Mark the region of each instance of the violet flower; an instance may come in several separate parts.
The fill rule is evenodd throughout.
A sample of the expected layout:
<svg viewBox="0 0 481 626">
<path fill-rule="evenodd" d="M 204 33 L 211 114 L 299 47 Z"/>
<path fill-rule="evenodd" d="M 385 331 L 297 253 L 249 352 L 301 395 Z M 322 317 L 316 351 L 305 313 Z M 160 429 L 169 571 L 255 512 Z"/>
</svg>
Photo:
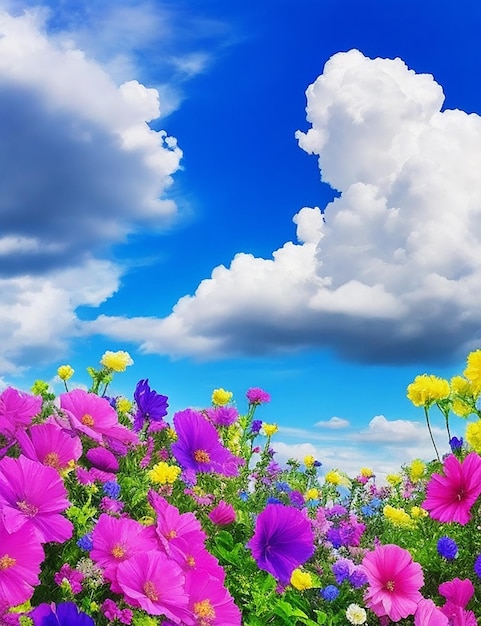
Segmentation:
<svg viewBox="0 0 481 626">
<path fill-rule="evenodd" d="M 137 411 L 135 415 L 133 427 L 134 431 L 139 432 L 142 428 L 145 422 L 155 421 L 159 423 L 166 414 L 167 416 L 168 400 L 167 396 L 162 395 L 151 389 L 149 385 L 149 379 L 143 379 L 138 382 L 134 393 L 134 397 L 137 407 Z"/>
</svg>

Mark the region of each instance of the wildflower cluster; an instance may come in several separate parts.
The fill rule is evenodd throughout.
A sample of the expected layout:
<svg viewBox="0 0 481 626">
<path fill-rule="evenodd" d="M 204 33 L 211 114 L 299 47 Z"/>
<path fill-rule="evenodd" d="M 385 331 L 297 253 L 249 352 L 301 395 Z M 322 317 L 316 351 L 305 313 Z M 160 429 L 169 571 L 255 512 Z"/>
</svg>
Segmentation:
<svg viewBox="0 0 481 626">
<path fill-rule="evenodd" d="M 471 427 L 481 420 L 477 405 L 481 389 L 481 350 L 470 354 L 465 372 L 450 382 L 423 374 L 408 387 L 409 398 L 428 413 L 436 405 L 445 417 L 452 453 L 427 463 L 417 458 L 378 486 L 374 472 L 365 466 L 353 477 L 336 468 L 324 471 L 321 461 L 310 455 L 281 464 L 271 443 L 280 428 L 257 418 L 257 410 L 271 398 L 263 389 L 251 388 L 246 392 L 247 410 L 240 415 L 230 392 L 220 388 L 212 392 L 210 407 L 186 408 L 170 416 L 168 398 L 152 389 L 147 378 L 139 380 L 131 400 L 104 395 L 114 375 L 133 363 L 127 352 L 105 353 L 99 369 L 89 368 L 92 384 L 89 391 L 67 387 L 75 372 L 70 366 L 61 366 L 57 373 L 66 390 L 57 399 L 47 384 L 37 380 L 31 394 L 9 387 L 0 396 L 0 624 L 47 626 L 119 626 L 218 626 L 387 624 L 474 626 L 481 593 L 481 459 Z M 469 407 L 466 441 L 450 436 L 449 413 L 460 414 L 459 403 Z"/>
</svg>

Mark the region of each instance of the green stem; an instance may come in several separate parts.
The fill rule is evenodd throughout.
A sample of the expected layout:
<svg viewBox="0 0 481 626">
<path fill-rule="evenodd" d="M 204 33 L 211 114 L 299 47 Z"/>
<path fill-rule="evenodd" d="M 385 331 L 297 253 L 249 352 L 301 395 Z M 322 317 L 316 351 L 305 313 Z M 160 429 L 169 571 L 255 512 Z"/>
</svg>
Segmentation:
<svg viewBox="0 0 481 626">
<path fill-rule="evenodd" d="M 440 457 L 434 439 L 431 427 L 429 417 L 429 413 L 428 409 L 425 405 L 424 408 L 425 416 L 426 420 L 428 429 L 433 446 L 436 453 L 437 459 L 440 463 Z"/>
</svg>

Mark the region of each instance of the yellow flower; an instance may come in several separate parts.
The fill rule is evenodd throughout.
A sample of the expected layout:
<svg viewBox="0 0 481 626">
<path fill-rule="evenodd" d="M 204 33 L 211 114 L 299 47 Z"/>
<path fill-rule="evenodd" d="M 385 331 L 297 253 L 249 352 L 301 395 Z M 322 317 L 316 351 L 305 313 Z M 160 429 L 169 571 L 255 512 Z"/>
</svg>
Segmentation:
<svg viewBox="0 0 481 626">
<path fill-rule="evenodd" d="M 373 476 L 374 474 L 372 469 L 365 467 L 364 467 L 360 469 L 360 476 L 367 478 L 369 478 Z"/>
<path fill-rule="evenodd" d="M 365 609 L 354 603 L 352 603 L 347 607 L 346 612 L 346 617 L 350 623 L 356 626 L 359 626 L 365 623 L 367 619 L 367 614 Z"/>
<path fill-rule="evenodd" d="M 166 430 L 166 433 L 170 441 L 176 441 L 178 438 L 177 434 L 174 428 L 170 427 L 169 426 Z"/>
<path fill-rule="evenodd" d="M 418 482 L 423 476 L 425 471 L 426 465 L 422 460 L 418 459 L 414 459 L 411 463 L 408 469 L 408 473 L 410 480 L 414 483 Z"/>
<path fill-rule="evenodd" d="M 308 489 L 305 494 L 305 499 L 308 500 L 317 500 L 319 496 L 319 490 L 314 488 L 310 488 L 312 489 Z"/>
<path fill-rule="evenodd" d="M 229 403 L 234 393 L 227 391 L 222 388 L 218 388 L 213 391 L 212 396 L 212 403 L 217 406 L 223 406 Z"/>
<path fill-rule="evenodd" d="M 477 397 L 481 391 L 481 351 L 479 349 L 468 354 L 467 361 L 467 366 L 463 373 L 466 378 L 471 382 L 473 391 Z"/>
<path fill-rule="evenodd" d="M 467 418 L 470 414 L 474 412 L 472 408 L 461 399 L 456 398 L 452 401 L 451 408 L 452 412 L 456 415 L 463 418 Z"/>
<path fill-rule="evenodd" d="M 418 506 L 413 506 L 410 512 L 410 516 L 414 519 L 418 519 L 423 518 L 428 516 L 428 511 Z"/>
<path fill-rule="evenodd" d="M 100 363 L 105 367 L 116 372 L 121 372 L 125 371 L 127 366 L 133 365 L 133 361 L 128 352 L 122 351 L 113 352 L 111 351 L 106 351 L 102 357 Z"/>
<path fill-rule="evenodd" d="M 306 455 L 303 460 L 304 463 L 307 468 L 312 468 L 314 465 L 316 458 L 311 455 Z"/>
<path fill-rule="evenodd" d="M 300 568 L 296 568 L 292 573 L 290 581 L 291 585 L 298 590 L 304 590 L 309 589 L 313 587 L 313 583 L 311 574 L 307 572 L 303 572 Z"/>
<path fill-rule="evenodd" d="M 132 408 L 132 402 L 126 398 L 125 397 L 121 397 L 116 399 L 116 407 L 119 413 L 128 413 Z"/>
<path fill-rule="evenodd" d="M 328 483 L 335 485 L 339 485 L 343 483 L 343 478 L 339 472 L 335 470 L 331 470 L 326 473 L 325 478 L 325 482 Z"/>
<path fill-rule="evenodd" d="M 400 485 L 402 482 L 402 477 L 398 474 L 388 474 L 386 477 L 386 481 L 392 486 L 394 487 Z"/>
<path fill-rule="evenodd" d="M 181 472 L 180 468 L 176 466 L 172 466 L 164 462 L 159 462 L 148 472 L 148 476 L 152 482 L 162 484 L 171 484 L 175 482 Z"/>
<path fill-rule="evenodd" d="M 467 379 L 462 376 L 455 376 L 451 378 L 451 388 L 454 393 L 461 396 L 472 396 L 472 390 L 471 383 Z"/>
<path fill-rule="evenodd" d="M 63 365 L 58 368 L 57 373 L 57 374 L 61 380 L 65 381 L 69 379 L 73 376 L 75 370 L 69 365 Z"/>
<path fill-rule="evenodd" d="M 383 509 L 383 513 L 387 520 L 391 522 L 393 525 L 404 528 L 408 528 L 413 527 L 414 523 L 412 519 L 408 513 L 402 508 L 397 508 L 387 505 Z"/>
<path fill-rule="evenodd" d="M 450 387 L 448 381 L 433 375 L 424 374 L 416 376 L 415 380 L 407 387 L 407 396 L 415 406 L 424 406 L 428 407 L 433 403 L 448 398 L 450 394 Z"/>
<path fill-rule="evenodd" d="M 481 420 L 477 420 L 476 422 L 472 422 L 467 424 L 465 436 L 468 443 L 476 452 L 481 453 Z"/>
<path fill-rule="evenodd" d="M 277 424 L 270 424 L 264 423 L 262 427 L 263 431 L 266 436 L 271 436 L 278 432 L 279 428 L 278 428 Z"/>
</svg>

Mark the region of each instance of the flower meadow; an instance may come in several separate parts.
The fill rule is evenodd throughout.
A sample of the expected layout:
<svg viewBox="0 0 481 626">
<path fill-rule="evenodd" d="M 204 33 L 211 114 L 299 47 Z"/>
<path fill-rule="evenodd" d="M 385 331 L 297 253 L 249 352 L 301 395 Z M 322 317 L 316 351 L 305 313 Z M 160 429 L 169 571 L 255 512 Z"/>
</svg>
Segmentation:
<svg viewBox="0 0 481 626">
<path fill-rule="evenodd" d="M 262 407 L 271 397 L 261 388 L 247 389 L 241 413 L 229 390 L 215 389 L 204 410 L 187 408 L 170 416 L 168 398 L 150 387 L 148 379 L 139 380 L 131 399 L 107 395 L 113 377 L 134 363 L 127 352 L 105 352 L 98 368 L 87 369 L 92 381 L 89 391 L 70 384 L 75 372 L 68 364 L 57 369 L 66 391 L 56 396 L 46 382 L 37 380 L 28 393 L 8 386 L 0 396 L 0 625 L 81 626 L 101 625 L 166 626 L 356 625 L 475 626 L 481 613 L 481 411 L 478 407 L 481 391 L 481 349 L 468 354 L 465 372 L 449 381 L 423 373 L 408 386 L 407 396 L 424 414 L 431 433 L 431 411 L 442 411 L 451 452 L 441 457 L 433 440 L 432 462 L 414 459 L 378 486 L 373 471 L 365 466 L 353 477 L 338 469 L 323 471 L 322 460 L 310 456 L 281 465 L 271 444 L 278 427 L 262 421 Z"/>
</svg>

